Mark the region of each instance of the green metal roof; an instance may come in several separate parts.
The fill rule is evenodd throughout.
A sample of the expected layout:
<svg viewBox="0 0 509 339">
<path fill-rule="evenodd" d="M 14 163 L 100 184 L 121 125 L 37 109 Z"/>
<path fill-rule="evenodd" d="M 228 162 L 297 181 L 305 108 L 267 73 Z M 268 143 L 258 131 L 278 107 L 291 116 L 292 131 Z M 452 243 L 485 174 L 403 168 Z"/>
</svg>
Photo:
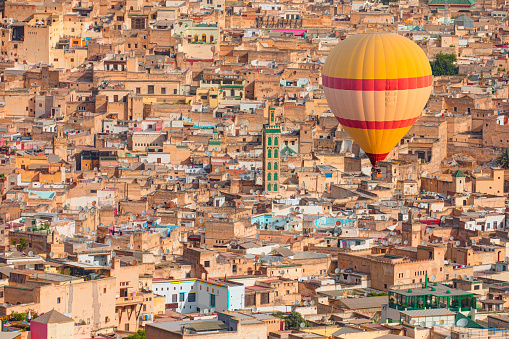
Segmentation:
<svg viewBox="0 0 509 339">
<path fill-rule="evenodd" d="M 447 0 L 448 4 L 454 6 L 472 6 L 475 4 L 475 0 Z M 430 0 L 428 4 L 429 5 L 434 5 L 445 6 L 446 0 Z"/>
</svg>

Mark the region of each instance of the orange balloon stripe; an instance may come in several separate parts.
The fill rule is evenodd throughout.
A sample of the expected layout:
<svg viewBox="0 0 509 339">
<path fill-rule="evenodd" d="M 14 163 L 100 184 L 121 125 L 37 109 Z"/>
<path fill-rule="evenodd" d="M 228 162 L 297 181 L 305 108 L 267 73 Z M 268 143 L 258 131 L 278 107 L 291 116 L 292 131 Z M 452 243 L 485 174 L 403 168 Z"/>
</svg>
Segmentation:
<svg viewBox="0 0 509 339">
<path fill-rule="evenodd" d="M 335 89 L 361 91 L 375 91 L 398 90 L 414 89 L 427 87 L 432 85 L 432 75 L 408 78 L 388 79 L 351 79 L 330 77 L 322 74 L 322 82 L 323 86 Z"/>
<path fill-rule="evenodd" d="M 411 126 L 417 121 L 418 117 L 413 118 L 404 120 L 384 121 L 363 121 L 347 119 L 336 117 L 340 124 L 344 126 L 355 128 L 368 129 L 393 129 L 407 127 Z"/>
</svg>

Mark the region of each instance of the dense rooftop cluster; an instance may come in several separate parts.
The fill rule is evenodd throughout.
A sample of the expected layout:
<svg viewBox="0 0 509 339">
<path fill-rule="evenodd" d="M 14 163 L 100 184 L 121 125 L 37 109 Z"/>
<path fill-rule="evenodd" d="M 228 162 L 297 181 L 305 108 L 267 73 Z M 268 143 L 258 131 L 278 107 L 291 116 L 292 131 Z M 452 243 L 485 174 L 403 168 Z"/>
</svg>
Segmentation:
<svg viewBox="0 0 509 339">
<path fill-rule="evenodd" d="M 290 0 L 273 2 L 217 0 L 69 0 L 19 1 L 0 1 L 0 194 L 0 339 L 51 339 L 94 338 L 347 339 L 370 338 L 484 338 L 509 336 L 509 224 L 507 204 L 509 157 L 509 6 L 501 0 L 392 0 L 386 1 Z M 433 72 L 433 92 L 419 119 L 394 149 L 375 168 L 332 113 L 324 94 L 321 69 L 331 49 L 349 36 L 377 31 L 397 33 L 416 42 L 430 59 Z"/>
</svg>

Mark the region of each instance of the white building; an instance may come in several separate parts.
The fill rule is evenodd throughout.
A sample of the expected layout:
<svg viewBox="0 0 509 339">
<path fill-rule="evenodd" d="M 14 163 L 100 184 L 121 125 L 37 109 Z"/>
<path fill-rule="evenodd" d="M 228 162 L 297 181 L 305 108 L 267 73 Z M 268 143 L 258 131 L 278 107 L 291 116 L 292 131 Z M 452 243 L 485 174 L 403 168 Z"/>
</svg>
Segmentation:
<svg viewBox="0 0 509 339">
<path fill-rule="evenodd" d="M 154 279 L 152 286 L 155 294 L 165 296 L 166 300 L 166 304 L 171 304 L 170 308 L 175 308 L 176 311 L 182 313 L 192 313 L 206 310 L 211 311 L 218 311 L 220 312 L 228 310 L 232 311 L 244 308 L 244 303 L 245 289 L 243 284 L 231 282 L 232 281 L 222 282 L 214 282 L 191 278 L 192 279 L 177 280 Z"/>
</svg>

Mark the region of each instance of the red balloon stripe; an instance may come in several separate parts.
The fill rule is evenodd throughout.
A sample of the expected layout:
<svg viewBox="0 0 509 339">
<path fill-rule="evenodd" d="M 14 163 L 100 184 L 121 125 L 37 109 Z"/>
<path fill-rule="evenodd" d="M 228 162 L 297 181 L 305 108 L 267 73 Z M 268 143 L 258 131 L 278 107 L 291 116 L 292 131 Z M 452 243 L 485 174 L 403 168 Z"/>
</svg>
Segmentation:
<svg viewBox="0 0 509 339">
<path fill-rule="evenodd" d="M 388 79 L 352 79 L 329 77 L 322 74 L 322 82 L 323 86 L 330 88 L 343 90 L 366 91 L 377 91 L 398 90 L 402 90 L 424 88 L 432 85 L 432 75 L 408 78 Z"/>
</svg>

